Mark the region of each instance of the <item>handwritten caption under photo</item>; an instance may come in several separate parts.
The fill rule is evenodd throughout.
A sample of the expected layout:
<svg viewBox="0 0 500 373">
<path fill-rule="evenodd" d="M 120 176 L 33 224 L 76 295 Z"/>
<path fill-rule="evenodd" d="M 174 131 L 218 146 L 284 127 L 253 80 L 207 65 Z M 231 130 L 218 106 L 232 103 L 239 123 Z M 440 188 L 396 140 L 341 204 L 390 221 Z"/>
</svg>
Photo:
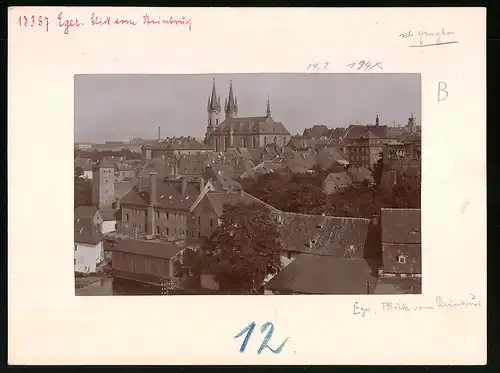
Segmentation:
<svg viewBox="0 0 500 373">
<path fill-rule="evenodd" d="M 377 70 L 383 70 L 382 62 L 378 61 L 374 62 L 366 60 L 355 60 L 346 65 L 347 68 L 352 69 L 358 71 L 370 71 L 374 69 Z M 327 61 L 322 62 L 313 62 L 309 64 L 306 70 L 310 72 L 328 72 L 328 67 L 331 63 Z"/>
<path fill-rule="evenodd" d="M 434 299 L 434 302 L 426 304 L 422 304 L 411 306 L 404 302 L 395 302 L 387 301 L 381 302 L 375 307 L 368 307 L 362 306 L 360 302 L 355 302 L 352 310 L 354 315 L 364 317 L 369 314 L 373 315 L 377 315 L 377 313 L 412 312 L 426 311 L 430 311 L 438 309 L 463 308 L 478 307 L 484 307 L 481 301 L 477 299 L 473 293 L 469 294 L 467 299 L 456 300 L 452 300 L 439 296 Z"/>
</svg>

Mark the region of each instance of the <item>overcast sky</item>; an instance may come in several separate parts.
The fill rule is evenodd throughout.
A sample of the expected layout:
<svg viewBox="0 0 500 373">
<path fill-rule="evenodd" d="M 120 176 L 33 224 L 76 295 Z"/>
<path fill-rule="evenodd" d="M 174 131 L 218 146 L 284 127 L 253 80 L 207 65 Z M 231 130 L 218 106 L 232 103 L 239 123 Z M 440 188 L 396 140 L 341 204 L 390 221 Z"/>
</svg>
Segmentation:
<svg viewBox="0 0 500 373">
<path fill-rule="evenodd" d="M 271 115 L 274 120 L 283 122 L 291 134 L 302 133 L 303 129 L 318 124 L 325 124 L 330 127 L 345 127 L 351 124 L 374 124 L 377 112 L 383 125 L 405 124 L 412 111 L 420 125 L 421 109 L 421 83 L 419 74 L 312 74 L 239 74 L 187 75 L 75 75 L 75 141 L 103 142 L 107 140 L 129 140 L 134 137 L 157 138 L 158 126 L 161 126 L 161 136 L 192 136 L 203 139 L 207 123 L 207 101 L 211 91 L 213 77 L 223 106 L 229 89 L 229 81 L 233 80 L 233 90 L 238 99 L 239 117 L 265 115 L 268 94 L 271 102 Z M 225 117 L 222 106 L 221 120 Z"/>
</svg>

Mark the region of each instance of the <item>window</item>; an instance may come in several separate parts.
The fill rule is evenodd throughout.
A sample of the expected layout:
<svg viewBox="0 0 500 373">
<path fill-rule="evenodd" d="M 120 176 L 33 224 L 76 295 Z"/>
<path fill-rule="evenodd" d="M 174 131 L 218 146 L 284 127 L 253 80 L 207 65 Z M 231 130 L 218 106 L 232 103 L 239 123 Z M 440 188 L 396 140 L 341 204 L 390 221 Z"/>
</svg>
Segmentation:
<svg viewBox="0 0 500 373">
<path fill-rule="evenodd" d="M 156 234 L 159 235 L 160 233 L 160 227 L 158 226 L 156 226 Z"/>
<path fill-rule="evenodd" d="M 175 227 L 174 229 L 174 235 L 178 234 L 177 233 L 177 229 Z"/>
<path fill-rule="evenodd" d="M 292 259 L 292 255 L 291 252 L 287 252 L 287 259 Z"/>
<path fill-rule="evenodd" d="M 169 212 L 166 212 L 166 219 L 169 219 Z"/>
<path fill-rule="evenodd" d="M 400 255 L 396 258 L 398 259 L 398 263 L 405 264 L 406 262 L 406 257 L 402 255 Z"/>
<path fill-rule="evenodd" d="M 75 243 L 74 247 L 76 253 L 77 250 L 77 245 Z"/>
<path fill-rule="evenodd" d="M 160 216 L 160 212 L 158 210 L 156 213 L 156 216 L 159 220 Z"/>
<path fill-rule="evenodd" d="M 252 138 L 252 149 L 255 149 L 256 147 L 256 139 L 254 135 Z"/>
<path fill-rule="evenodd" d="M 165 233 L 166 232 L 167 237 L 169 234 L 169 229 L 167 226 Z"/>
<path fill-rule="evenodd" d="M 201 217 L 198 217 L 198 225 L 201 225 Z"/>
<path fill-rule="evenodd" d="M 213 227 L 213 219 L 210 219 L 210 227 Z"/>
<path fill-rule="evenodd" d="M 76 257 L 74 260 L 74 264 L 76 267 Z"/>
<path fill-rule="evenodd" d="M 197 235 L 197 237 L 200 238 L 200 232 L 198 230 Z"/>
</svg>

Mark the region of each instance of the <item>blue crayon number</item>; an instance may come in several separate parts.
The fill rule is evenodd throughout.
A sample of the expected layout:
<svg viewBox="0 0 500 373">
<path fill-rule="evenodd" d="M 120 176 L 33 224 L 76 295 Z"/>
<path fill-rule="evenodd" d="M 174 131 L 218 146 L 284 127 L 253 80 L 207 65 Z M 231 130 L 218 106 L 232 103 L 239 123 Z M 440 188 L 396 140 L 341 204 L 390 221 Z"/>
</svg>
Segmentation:
<svg viewBox="0 0 500 373">
<path fill-rule="evenodd" d="M 273 323 L 267 322 L 261 327 L 261 334 L 268 330 L 266 335 L 260 347 L 256 353 L 261 354 L 265 349 L 269 349 L 273 354 L 279 354 L 283 349 L 285 345 L 289 338 L 286 338 L 280 346 L 276 349 L 271 348 L 268 344 L 272 336 L 274 329 Z M 251 336 L 256 325 L 255 322 L 251 322 L 248 326 L 239 332 L 234 338 L 238 338 L 245 335 L 243 342 L 240 349 L 240 353 L 244 352 Z"/>
</svg>

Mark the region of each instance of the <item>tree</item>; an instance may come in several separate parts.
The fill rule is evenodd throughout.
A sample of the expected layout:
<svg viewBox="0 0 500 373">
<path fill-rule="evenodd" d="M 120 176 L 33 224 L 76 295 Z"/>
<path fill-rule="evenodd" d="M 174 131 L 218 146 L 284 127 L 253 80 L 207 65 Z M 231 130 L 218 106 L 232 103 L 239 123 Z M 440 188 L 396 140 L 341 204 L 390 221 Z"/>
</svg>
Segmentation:
<svg viewBox="0 0 500 373">
<path fill-rule="evenodd" d="M 214 275 L 221 291 L 227 291 L 233 293 L 256 293 L 266 277 L 271 274 L 276 274 L 281 268 L 280 255 L 281 245 L 277 223 L 272 217 L 267 207 L 261 204 L 250 204 L 240 203 L 235 205 L 225 205 L 223 214 L 220 219 L 221 223 L 218 229 L 210 239 L 206 241 L 201 250 L 201 262 L 205 268 L 210 268 L 210 273 Z"/>
<path fill-rule="evenodd" d="M 75 190 L 74 201 L 75 207 L 92 205 L 92 181 L 85 179 L 79 178 L 74 180 L 75 186 Z"/>
</svg>

